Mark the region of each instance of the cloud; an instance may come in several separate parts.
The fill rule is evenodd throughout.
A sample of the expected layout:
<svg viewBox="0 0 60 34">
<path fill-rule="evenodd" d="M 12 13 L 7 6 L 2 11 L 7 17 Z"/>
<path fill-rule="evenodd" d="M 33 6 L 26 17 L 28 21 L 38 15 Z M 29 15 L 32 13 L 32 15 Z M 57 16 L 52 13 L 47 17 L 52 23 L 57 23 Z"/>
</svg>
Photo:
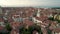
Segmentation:
<svg viewBox="0 0 60 34">
<path fill-rule="evenodd" d="M 0 0 L 0 5 L 3 6 L 60 6 L 60 0 Z"/>
</svg>

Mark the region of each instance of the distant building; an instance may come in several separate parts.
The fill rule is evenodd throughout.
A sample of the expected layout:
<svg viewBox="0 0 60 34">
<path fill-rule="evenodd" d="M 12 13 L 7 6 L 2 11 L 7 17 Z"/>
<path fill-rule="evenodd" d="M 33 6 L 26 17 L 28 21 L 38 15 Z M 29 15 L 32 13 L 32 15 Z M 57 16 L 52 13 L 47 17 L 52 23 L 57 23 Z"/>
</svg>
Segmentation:
<svg viewBox="0 0 60 34">
<path fill-rule="evenodd" d="M 53 34 L 60 34 L 60 28 L 55 28 L 52 33 Z"/>
<path fill-rule="evenodd" d="M 56 14 L 55 16 L 54 14 L 54 19 L 60 20 L 60 14 Z"/>
<path fill-rule="evenodd" d="M 5 26 L 4 22 L 2 18 L 0 18 L 0 26 L 6 27 Z"/>
<path fill-rule="evenodd" d="M 13 29 L 10 34 L 19 34 L 19 30 Z"/>
<path fill-rule="evenodd" d="M 16 22 L 23 22 L 23 18 L 20 17 L 20 15 L 15 15 L 11 18 Z"/>
<path fill-rule="evenodd" d="M 2 8 L 0 6 L 0 14 L 2 14 Z"/>
</svg>

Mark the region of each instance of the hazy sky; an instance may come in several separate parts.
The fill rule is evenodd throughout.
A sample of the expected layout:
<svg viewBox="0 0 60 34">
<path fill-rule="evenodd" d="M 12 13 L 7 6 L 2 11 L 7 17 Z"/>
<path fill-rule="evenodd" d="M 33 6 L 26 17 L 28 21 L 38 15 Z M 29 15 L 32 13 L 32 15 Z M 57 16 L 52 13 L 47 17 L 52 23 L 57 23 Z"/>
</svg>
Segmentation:
<svg viewBox="0 0 60 34">
<path fill-rule="evenodd" d="M 4 7 L 7 6 L 59 6 L 60 8 L 60 0 L 0 0 L 0 5 Z"/>
</svg>

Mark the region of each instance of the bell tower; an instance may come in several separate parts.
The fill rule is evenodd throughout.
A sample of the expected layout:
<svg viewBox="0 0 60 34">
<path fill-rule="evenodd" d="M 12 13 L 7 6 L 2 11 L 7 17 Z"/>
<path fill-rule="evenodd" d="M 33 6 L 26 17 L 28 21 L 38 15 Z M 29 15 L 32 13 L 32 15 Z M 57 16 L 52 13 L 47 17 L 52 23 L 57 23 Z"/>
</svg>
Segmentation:
<svg viewBox="0 0 60 34">
<path fill-rule="evenodd" d="M 42 10 L 38 9 L 37 13 L 37 17 L 40 17 L 40 11 Z"/>
</svg>

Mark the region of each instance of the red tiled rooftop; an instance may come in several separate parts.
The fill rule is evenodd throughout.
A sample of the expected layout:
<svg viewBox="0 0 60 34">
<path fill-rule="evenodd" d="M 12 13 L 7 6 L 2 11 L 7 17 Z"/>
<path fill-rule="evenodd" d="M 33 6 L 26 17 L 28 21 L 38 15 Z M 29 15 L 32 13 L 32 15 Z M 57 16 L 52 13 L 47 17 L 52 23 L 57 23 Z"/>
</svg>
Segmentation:
<svg viewBox="0 0 60 34">
<path fill-rule="evenodd" d="M 0 22 L 3 22 L 4 21 L 1 17 L 0 20 Z"/>
<path fill-rule="evenodd" d="M 13 22 L 13 19 L 10 17 L 8 17 L 8 22 Z"/>
<path fill-rule="evenodd" d="M 54 27 L 52 26 L 49 27 L 50 30 L 54 30 Z"/>
<path fill-rule="evenodd" d="M 5 28 L 1 26 L 0 25 L 0 30 L 3 30 Z"/>
<path fill-rule="evenodd" d="M 19 34 L 19 30 L 15 29 L 14 28 L 11 32 L 11 34 Z"/>
<path fill-rule="evenodd" d="M 36 17 L 37 20 L 43 21 L 49 18 L 46 17 L 48 16 L 39 16 L 41 17 Z"/>
<path fill-rule="evenodd" d="M 55 27 L 54 32 L 59 33 L 60 32 L 60 28 L 56 28 Z"/>
<path fill-rule="evenodd" d="M 14 26 L 15 27 L 19 27 L 20 25 L 24 25 L 22 23 L 18 22 L 12 22 L 10 23 L 12 28 Z"/>
<path fill-rule="evenodd" d="M 34 24 L 33 22 L 28 20 L 29 19 L 25 19 L 24 22 L 24 24 L 26 24 L 30 26 Z"/>
<path fill-rule="evenodd" d="M 39 32 L 34 30 L 32 34 L 35 34 Z"/>
<path fill-rule="evenodd" d="M 54 21 L 50 24 L 53 25 L 57 25 L 57 23 L 58 22 Z"/>
</svg>

